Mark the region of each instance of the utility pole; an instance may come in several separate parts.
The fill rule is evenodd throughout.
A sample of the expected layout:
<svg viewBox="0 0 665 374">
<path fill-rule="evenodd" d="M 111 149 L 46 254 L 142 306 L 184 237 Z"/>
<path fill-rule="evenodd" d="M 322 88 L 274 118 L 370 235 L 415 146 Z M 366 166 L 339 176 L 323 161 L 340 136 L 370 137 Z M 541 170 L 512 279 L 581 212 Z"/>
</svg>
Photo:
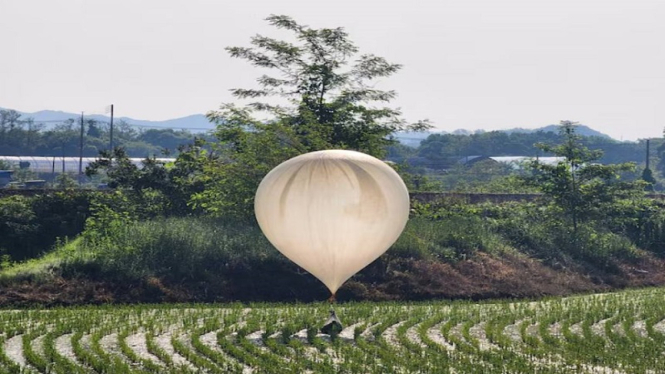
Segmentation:
<svg viewBox="0 0 665 374">
<path fill-rule="evenodd" d="M 112 103 L 110 106 L 110 150 L 112 153 L 113 149 L 113 128 L 114 110 L 114 106 Z"/>
<path fill-rule="evenodd" d="M 647 139 L 646 142 L 646 169 L 649 169 L 650 159 L 650 139 Z"/>
<path fill-rule="evenodd" d="M 83 147 L 84 125 L 84 112 L 82 112 L 81 115 L 81 121 L 80 126 L 81 124 L 80 132 L 79 153 L 79 165 L 78 176 L 79 186 L 82 182 L 82 167 Z"/>
</svg>

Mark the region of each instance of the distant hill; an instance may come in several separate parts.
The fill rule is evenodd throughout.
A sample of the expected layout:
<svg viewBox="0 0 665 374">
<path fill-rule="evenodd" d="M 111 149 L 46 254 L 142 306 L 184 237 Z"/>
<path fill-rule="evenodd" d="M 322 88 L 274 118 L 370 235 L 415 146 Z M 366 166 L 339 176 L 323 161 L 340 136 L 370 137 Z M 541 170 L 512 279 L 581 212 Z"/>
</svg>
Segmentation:
<svg viewBox="0 0 665 374">
<path fill-rule="evenodd" d="M 558 125 L 550 125 L 535 129 L 513 128 L 514 129 L 500 130 L 509 133 L 517 132 L 520 133 L 530 133 L 539 131 L 550 132 L 558 132 L 559 130 Z M 577 134 L 584 136 L 593 136 L 605 138 L 612 139 L 609 135 L 602 133 L 587 126 L 583 125 L 579 125 L 576 129 Z"/>
<path fill-rule="evenodd" d="M 402 144 L 413 147 L 418 147 L 421 141 L 425 139 L 430 135 L 435 134 L 442 134 L 451 133 L 457 135 L 470 135 L 476 133 L 480 133 L 487 132 L 484 130 L 476 130 L 458 129 L 451 132 L 442 131 L 432 132 L 399 132 L 395 134 L 395 138 L 399 140 Z M 550 125 L 533 129 L 515 128 L 503 130 L 495 130 L 509 133 L 531 133 L 540 131 L 549 132 L 558 132 L 559 128 L 558 125 Z M 594 136 L 609 139 L 614 139 L 607 135 L 584 125 L 579 125 L 577 128 L 577 134 L 584 136 Z"/>
<path fill-rule="evenodd" d="M 115 117 L 113 121 L 124 121 L 134 126 L 146 128 L 168 128 L 189 130 L 193 132 L 199 132 L 214 129 L 215 125 L 209 122 L 204 114 L 196 114 L 184 117 L 160 121 L 140 120 L 127 117 Z M 44 110 L 32 113 L 16 111 L 22 114 L 21 118 L 33 118 L 36 123 L 43 123 L 47 125 L 52 125 L 71 118 L 79 119 L 81 115 L 80 113 L 71 113 L 59 111 Z M 85 118 L 91 118 L 103 122 L 110 122 L 109 116 L 95 114 L 89 115 L 84 114 Z"/>
<path fill-rule="evenodd" d="M 160 121 L 140 120 L 127 117 L 115 117 L 115 121 L 122 120 L 137 127 L 148 128 L 168 128 L 189 130 L 193 132 L 200 132 L 214 129 L 215 125 L 209 122 L 205 115 L 201 114 L 195 114 L 190 116 Z M 80 118 L 80 113 L 70 113 L 59 111 L 44 110 L 31 113 L 20 112 L 23 118 L 32 118 L 38 123 L 52 124 L 72 118 Z M 418 146 L 422 140 L 426 139 L 429 135 L 437 133 L 448 133 L 445 131 L 440 131 L 436 132 L 399 132 L 394 135 L 402 144 L 414 147 Z M 558 132 L 558 125 L 550 125 L 534 129 L 515 128 L 503 130 L 498 130 L 510 133 L 516 132 L 529 133 L 538 131 L 553 132 Z M 584 125 L 579 125 L 577 130 L 580 135 L 587 136 L 596 136 L 611 139 L 611 137 Z M 464 129 L 458 129 L 451 132 L 454 134 L 467 135 L 475 133 L 481 133 L 485 130 L 476 130 L 472 131 Z M 103 122 L 109 122 L 110 117 L 96 114 L 85 116 Z"/>
</svg>

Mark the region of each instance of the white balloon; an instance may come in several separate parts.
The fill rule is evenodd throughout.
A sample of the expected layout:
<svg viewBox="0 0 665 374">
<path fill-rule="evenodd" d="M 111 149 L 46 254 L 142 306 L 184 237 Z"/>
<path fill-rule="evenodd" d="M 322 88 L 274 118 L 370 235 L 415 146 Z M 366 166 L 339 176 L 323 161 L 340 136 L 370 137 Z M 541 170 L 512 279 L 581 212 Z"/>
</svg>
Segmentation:
<svg viewBox="0 0 665 374">
<path fill-rule="evenodd" d="M 262 231 L 271 243 L 285 256 L 321 280 L 334 294 L 346 280 L 380 256 L 396 241 L 403 230 L 408 219 L 410 204 L 408 191 L 399 175 L 385 163 L 371 156 L 359 152 L 342 150 L 327 150 L 304 154 L 286 161 L 274 168 L 261 182 L 255 196 L 255 214 Z"/>
</svg>

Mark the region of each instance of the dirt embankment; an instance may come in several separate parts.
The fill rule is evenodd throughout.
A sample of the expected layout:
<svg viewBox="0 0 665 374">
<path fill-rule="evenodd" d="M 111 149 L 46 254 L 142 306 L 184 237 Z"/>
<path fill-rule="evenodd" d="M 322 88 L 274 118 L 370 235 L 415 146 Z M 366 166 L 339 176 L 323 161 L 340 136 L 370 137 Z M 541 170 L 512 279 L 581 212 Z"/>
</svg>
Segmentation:
<svg viewBox="0 0 665 374">
<path fill-rule="evenodd" d="M 649 256 L 633 262 L 616 262 L 610 267 L 597 267 L 592 264 L 547 264 L 524 256 L 511 255 L 493 256 L 481 253 L 471 259 L 452 264 L 434 261 L 399 258 L 377 261 L 347 282 L 337 295 L 338 300 L 398 300 L 528 298 L 590 292 L 603 292 L 621 288 L 665 285 L 665 261 Z M 328 298 L 327 291 L 318 280 L 296 268 L 266 264 L 249 268 L 227 269 L 216 278 L 206 282 L 190 283 L 186 281 L 174 282 L 156 278 L 130 281 L 111 281 L 92 274 L 81 274 L 75 277 L 56 276 L 49 282 L 22 281 L 0 288 L 0 306 L 40 306 L 112 303 L 204 302 L 297 301 L 320 301 Z"/>
</svg>

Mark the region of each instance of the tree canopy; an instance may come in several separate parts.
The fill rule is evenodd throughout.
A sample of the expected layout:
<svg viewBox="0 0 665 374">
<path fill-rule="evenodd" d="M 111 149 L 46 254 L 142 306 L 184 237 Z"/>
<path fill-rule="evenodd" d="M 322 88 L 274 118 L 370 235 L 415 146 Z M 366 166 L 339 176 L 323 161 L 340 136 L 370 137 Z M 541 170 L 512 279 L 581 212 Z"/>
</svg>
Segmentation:
<svg viewBox="0 0 665 374">
<path fill-rule="evenodd" d="M 641 183 L 621 180 L 620 173 L 635 170 L 635 164 L 629 163 L 603 165 L 596 162 L 602 157 L 602 151 L 589 149 L 581 143 L 581 137 L 575 133 L 576 122 L 568 121 L 561 121 L 560 133 L 564 141 L 556 145 L 541 143 L 536 145 L 543 151 L 565 158 L 559 164 L 547 164 L 534 160 L 530 165 L 534 173 L 525 179 L 529 184 L 540 189 L 572 224 L 573 232 L 577 233 L 579 222 L 602 218 L 611 209 L 616 201 L 640 194 L 644 187 Z"/>
<path fill-rule="evenodd" d="M 246 105 L 225 102 L 219 110 L 208 112 L 208 118 L 217 124 L 216 136 L 219 141 L 214 148 L 218 156 L 206 169 L 206 190 L 194 196 L 194 205 L 212 212 L 245 216 L 252 212 L 253 195 L 262 177 L 279 163 L 299 154 L 324 149 L 352 149 L 382 158 L 386 153 L 386 146 L 396 142 L 392 136 L 398 130 L 423 130 L 429 128 L 427 120 L 410 124 L 403 119 L 400 111 L 387 106 L 397 93 L 374 88 L 376 79 L 390 77 L 402 67 L 372 54 L 362 54 L 342 28 L 311 28 L 283 15 L 271 15 L 266 19 L 271 26 L 291 32 L 292 40 L 282 40 L 260 35 L 251 38 L 249 47 L 227 47 L 229 54 L 268 72 L 257 77 L 258 88 L 238 88 L 230 90 L 238 100 L 250 100 Z"/>
<path fill-rule="evenodd" d="M 430 127 L 426 120 L 409 125 L 401 116 L 401 111 L 386 106 L 397 94 L 393 91 L 385 91 L 374 88 L 376 79 L 388 77 L 399 71 L 401 65 L 388 62 L 384 58 L 370 54 L 358 54 L 359 50 L 342 28 L 331 28 L 314 29 L 298 23 L 290 17 L 282 15 L 271 15 L 266 19 L 271 26 L 291 32 L 293 41 L 280 40 L 260 35 L 251 38 L 251 47 L 226 47 L 231 57 L 243 59 L 255 66 L 270 72 L 257 77 L 258 88 L 252 89 L 235 88 L 231 90 L 235 98 L 252 100 L 245 107 L 239 107 L 234 104 L 223 104 L 220 110 L 208 113 L 208 117 L 219 125 L 218 133 L 222 141 L 230 141 L 241 131 L 257 131 L 252 126 L 260 124 L 251 116 L 255 111 L 268 113 L 268 126 L 282 126 L 281 132 L 289 133 L 290 145 L 302 152 L 333 148 L 353 149 L 380 157 L 385 154 L 385 146 L 394 142 L 390 135 L 399 130 L 421 130 Z"/>
</svg>

